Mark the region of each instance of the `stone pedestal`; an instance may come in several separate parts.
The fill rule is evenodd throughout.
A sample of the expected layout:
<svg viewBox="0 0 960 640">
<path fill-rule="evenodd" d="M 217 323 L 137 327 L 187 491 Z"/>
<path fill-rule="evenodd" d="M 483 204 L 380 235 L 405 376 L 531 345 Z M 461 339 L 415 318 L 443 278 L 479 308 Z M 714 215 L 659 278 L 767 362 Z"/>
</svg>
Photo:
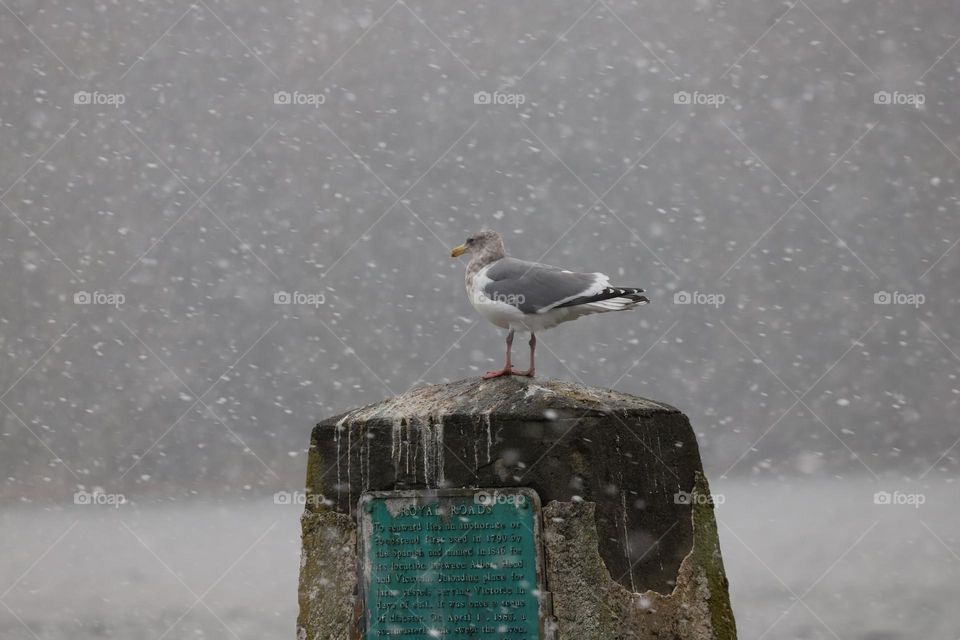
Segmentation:
<svg viewBox="0 0 960 640">
<path fill-rule="evenodd" d="M 364 492 L 431 489 L 526 487 L 535 490 L 543 507 L 540 538 L 545 563 L 547 592 L 552 596 L 551 617 L 545 633 L 561 639 L 666 638 L 733 640 L 736 636 L 711 503 L 694 435 L 687 418 L 674 407 L 620 393 L 561 381 L 505 377 L 486 381 L 474 379 L 426 387 L 320 422 L 313 431 L 307 477 L 308 502 L 302 520 L 303 535 L 298 636 L 306 639 L 353 638 L 363 614 L 358 582 L 357 503 Z"/>
</svg>

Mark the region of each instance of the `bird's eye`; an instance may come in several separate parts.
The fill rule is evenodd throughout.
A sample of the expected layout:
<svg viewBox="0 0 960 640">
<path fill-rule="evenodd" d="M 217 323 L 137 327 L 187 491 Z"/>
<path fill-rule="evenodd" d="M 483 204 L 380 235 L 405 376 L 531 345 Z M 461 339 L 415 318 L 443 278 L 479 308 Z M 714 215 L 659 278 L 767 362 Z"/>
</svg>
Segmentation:
<svg viewBox="0 0 960 640">
<path fill-rule="evenodd" d="M 474 243 L 475 239 L 476 238 L 471 237 L 469 238 L 468 238 L 466 242 L 467 244 L 471 244 Z"/>
</svg>

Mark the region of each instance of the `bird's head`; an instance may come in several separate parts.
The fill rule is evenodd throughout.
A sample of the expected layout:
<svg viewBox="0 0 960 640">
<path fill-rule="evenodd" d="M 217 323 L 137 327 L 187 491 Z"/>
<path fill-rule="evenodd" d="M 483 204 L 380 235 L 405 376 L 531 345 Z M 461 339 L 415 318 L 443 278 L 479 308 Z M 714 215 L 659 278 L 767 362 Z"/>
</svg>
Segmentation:
<svg viewBox="0 0 960 640">
<path fill-rule="evenodd" d="M 455 258 L 467 253 L 471 253 L 474 257 L 479 256 L 488 256 L 498 259 L 504 255 L 504 248 L 502 238 L 497 232 L 489 230 L 483 230 L 468 237 L 464 243 L 453 248 L 450 253 L 451 257 Z"/>
</svg>

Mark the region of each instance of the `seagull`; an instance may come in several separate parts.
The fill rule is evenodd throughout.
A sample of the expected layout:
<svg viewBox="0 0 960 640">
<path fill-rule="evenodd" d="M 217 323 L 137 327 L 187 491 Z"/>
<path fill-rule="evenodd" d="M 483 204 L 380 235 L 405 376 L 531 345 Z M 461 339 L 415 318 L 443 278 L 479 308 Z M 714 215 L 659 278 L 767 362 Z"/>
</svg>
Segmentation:
<svg viewBox="0 0 960 640">
<path fill-rule="evenodd" d="M 601 273 L 579 273 L 539 263 L 520 260 L 506 255 L 501 235 L 493 231 L 485 230 L 471 236 L 462 244 L 453 248 L 450 253 L 452 259 L 467 253 L 471 254 L 465 277 L 466 290 L 471 303 L 480 315 L 495 325 L 508 330 L 506 338 L 506 361 L 502 369 L 485 373 L 483 379 L 514 375 L 532 377 L 535 371 L 534 358 L 536 342 L 535 333 L 585 315 L 630 309 L 649 302 L 642 288 L 610 286 L 608 275 Z M 515 331 L 530 332 L 530 368 L 524 371 L 514 370 L 511 363 L 511 350 Z"/>
</svg>

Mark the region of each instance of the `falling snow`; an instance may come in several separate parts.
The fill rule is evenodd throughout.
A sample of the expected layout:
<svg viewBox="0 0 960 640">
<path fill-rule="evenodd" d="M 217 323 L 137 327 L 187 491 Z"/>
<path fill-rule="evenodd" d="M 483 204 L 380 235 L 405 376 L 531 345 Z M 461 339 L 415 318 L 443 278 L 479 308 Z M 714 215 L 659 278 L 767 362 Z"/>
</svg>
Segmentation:
<svg viewBox="0 0 960 640">
<path fill-rule="evenodd" d="M 638 312 L 583 319 L 538 336 L 537 373 L 614 388 L 671 404 L 689 414 L 713 490 L 727 498 L 717 511 L 741 636 L 803 637 L 899 638 L 955 636 L 960 592 L 958 473 L 960 217 L 960 139 L 957 120 L 960 16 L 949 3 L 686 3 L 503 5 L 171 3 L 51 3 L 11 3 L 0 19 L 0 140 L 0 266 L 0 410 L 2 576 L 23 576 L 2 598 L 1 637 L 222 637 L 236 629 L 257 638 L 289 638 L 296 604 L 297 518 L 311 427 L 321 419 L 430 383 L 476 376 L 501 362 L 503 335 L 476 317 L 463 291 L 463 266 L 448 251 L 482 226 L 498 229 L 516 257 L 611 275 L 618 285 L 644 287 L 653 303 Z M 395 424 L 391 464 L 418 468 L 431 485 L 444 481 L 443 417 L 437 415 L 414 451 L 407 424 Z M 263 533 L 263 537 L 208 601 L 230 630 L 202 607 L 167 629 Z M 491 463 L 491 444 L 507 437 L 481 415 L 477 463 Z M 919 509 L 873 504 L 881 491 L 928 496 Z M 79 507 L 75 492 L 125 497 L 114 509 Z M 336 478 L 369 477 L 372 459 L 329 466 Z M 337 443 L 345 451 L 365 436 L 344 424 Z"/>
</svg>

